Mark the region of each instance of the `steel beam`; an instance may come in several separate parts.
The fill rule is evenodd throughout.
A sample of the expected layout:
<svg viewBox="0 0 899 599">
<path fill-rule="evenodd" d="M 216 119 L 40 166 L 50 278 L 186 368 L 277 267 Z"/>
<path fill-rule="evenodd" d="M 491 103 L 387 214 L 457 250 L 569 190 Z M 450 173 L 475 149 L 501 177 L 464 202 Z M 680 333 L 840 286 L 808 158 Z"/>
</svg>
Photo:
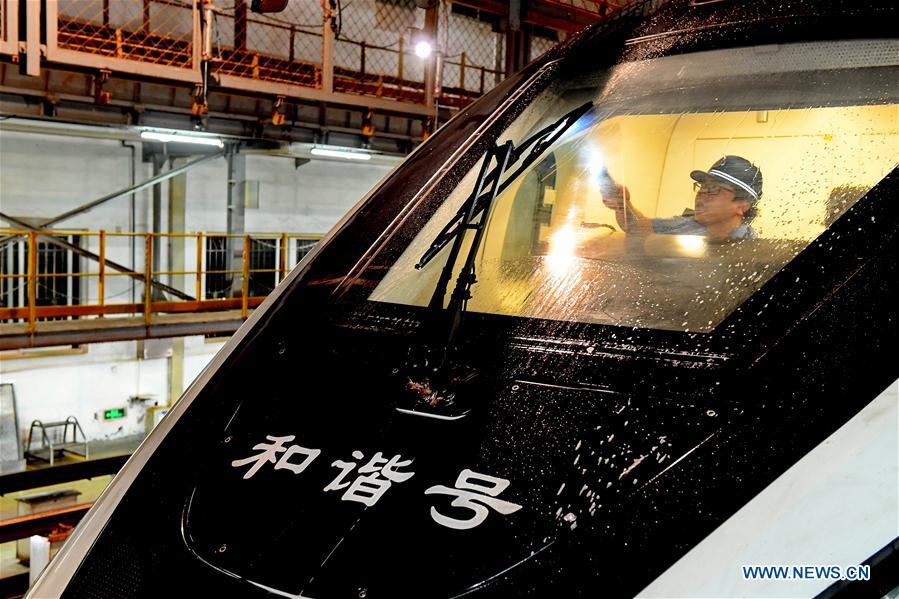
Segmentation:
<svg viewBox="0 0 899 599">
<path fill-rule="evenodd" d="M 0 350 L 5 350 L 91 343 L 97 343 L 159 338 L 179 337 L 201 335 L 232 335 L 244 322 L 238 309 L 221 319 L 192 322 L 170 321 L 152 323 L 147 327 L 141 318 L 117 318 L 115 324 L 93 329 L 74 329 L 42 331 L 40 322 L 35 334 L 30 334 L 24 331 L 17 333 L 6 333 L 5 329 L 16 325 L 0 325 Z M 251 308 L 261 303 L 262 298 L 250 298 L 248 303 Z"/>
<path fill-rule="evenodd" d="M 91 503 L 77 505 L 4 520 L 0 520 L 0 543 L 7 542 L 29 537 L 33 535 L 45 535 L 51 532 L 61 524 L 74 525 L 85 515 L 92 505 Z"/>
<path fill-rule="evenodd" d="M 252 80 L 233 75 L 221 74 L 218 79 L 221 87 L 218 91 L 226 91 L 228 88 L 238 90 L 252 84 L 252 89 L 259 93 L 275 95 L 284 95 L 288 97 L 318 103 L 323 103 L 336 107 L 352 107 L 372 109 L 382 112 L 407 116 L 429 116 L 433 111 L 423 104 L 415 104 L 373 96 L 359 95 L 342 92 L 327 92 L 321 89 L 300 86 L 295 84 L 281 83 L 262 80 Z"/>
<path fill-rule="evenodd" d="M 193 168 L 222 156 L 221 151 L 213 154 L 207 155 L 187 163 L 179 167 L 162 172 L 139 184 L 113 192 L 45 221 L 39 222 L 38 227 L 43 228 L 51 226 L 92 209 L 100 205 L 117 198 L 135 193 L 153 185 L 157 184 L 184 173 Z"/>
<path fill-rule="evenodd" d="M 605 16 L 582 8 L 548 0 L 541 0 L 528 2 L 526 11 L 521 18 L 522 23 L 559 31 L 574 33 L 593 23 L 603 20 Z M 454 4 L 501 17 L 508 17 L 511 11 L 510 3 L 497 0 L 451 0 Z M 618 3 L 609 2 L 609 14 L 620 7 Z"/>
<path fill-rule="evenodd" d="M 114 77 L 105 86 L 114 95 L 107 106 L 97 107 L 93 96 L 68 93 L 56 87 L 57 75 L 66 75 L 67 80 L 83 77 L 74 87 L 87 80 L 87 75 L 76 72 L 53 68 L 47 89 L 37 89 L 15 85 L 0 85 L 0 111 L 26 119 L 44 118 L 29 107 L 37 107 L 44 103 L 51 103 L 65 109 L 68 114 L 81 110 L 89 112 L 91 120 L 109 123 L 122 127 L 126 125 L 126 113 L 135 114 L 142 112 L 144 121 L 175 129 L 189 129 L 193 126 L 190 104 L 160 104 L 142 96 L 137 83 Z M 349 105 L 343 98 L 356 98 L 358 106 L 378 113 L 415 121 L 432 114 L 433 110 L 421 105 L 407 105 L 399 102 L 372 96 L 353 96 L 349 94 L 323 94 L 319 89 L 310 89 L 316 96 L 316 101 L 301 101 L 297 103 L 298 110 L 310 111 L 323 103 L 331 113 L 343 113 Z M 218 88 L 210 93 L 209 132 L 230 136 L 235 136 L 235 127 L 242 131 L 251 123 L 259 124 L 261 112 L 231 110 L 227 98 L 245 99 L 247 95 L 222 91 Z M 263 139 L 275 141 L 306 141 L 309 137 L 306 132 L 321 133 L 324 125 L 309 118 L 298 117 L 282 128 L 269 127 L 263 131 Z M 420 141 L 419 135 L 405 132 L 406 127 L 398 127 L 392 131 L 377 130 L 372 140 L 400 140 L 414 144 Z M 256 81 L 256 98 L 261 94 L 290 95 L 297 86 L 260 81 Z M 86 137 L 125 139 L 140 141 L 136 131 L 120 128 L 107 131 L 86 133 Z M 42 132 L 39 125 L 25 125 L 20 122 L 3 122 L 3 131 Z M 357 135 L 362 140 L 358 127 L 334 126 L 334 118 L 328 118 L 327 130 Z M 3 100 L 5 95 L 22 97 L 27 102 L 24 106 Z M 415 106 L 415 115 L 403 110 L 403 106 Z M 175 102 L 182 102 L 185 95 L 175 94 Z M 450 116 L 448 111 L 440 120 L 447 120 Z M 77 135 L 73 131 L 59 134 Z M 0 65 L 0 80 L 2 80 L 2 65 Z"/>
<path fill-rule="evenodd" d="M 36 225 L 23 225 L 32 231 L 46 228 L 85 212 L 114 199 L 135 193 L 156 184 L 181 174 L 194 167 L 222 156 L 222 153 L 214 153 L 197 159 L 182 166 L 158 174 L 139 184 L 122 189 L 103 196 L 52 218 L 41 221 Z M 0 248 L 19 237 L 15 234 L 0 238 Z M 0 214 L 3 218 L 13 222 L 9 217 Z M 23 221 L 16 221 L 18 226 L 22 225 Z"/>
<path fill-rule="evenodd" d="M 37 488 L 74 481 L 90 479 L 98 476 L 111 475 L 117 473 L 127 460 L 130 455 L 120 455 L 103 458 L 76 461 L 72 463 L 43 468 L 29 469 L 0 475 L 0 496 L 13 492 Z"/>
</svg>

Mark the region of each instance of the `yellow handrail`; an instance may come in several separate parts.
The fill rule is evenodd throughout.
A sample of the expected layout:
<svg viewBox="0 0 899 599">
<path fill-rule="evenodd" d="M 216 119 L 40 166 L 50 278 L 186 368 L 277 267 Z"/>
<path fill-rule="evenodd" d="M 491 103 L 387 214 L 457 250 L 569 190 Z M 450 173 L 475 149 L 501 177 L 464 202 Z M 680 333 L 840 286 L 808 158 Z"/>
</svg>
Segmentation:
<svg viewBox="0 0 899 599">
<path fill-rule="evenodd" d="M 68 230 L 25 230 L 0 228 L 0 236 L 23 238 L 11 242 L 26 244 L 27 258 L 25 272 L 6 272 L 7 262 L 0 263 L 0 280 L 14 282 L 5 288 L 9 295 L 0 298 L 7 307 L 0 308 L 0 322 L 26 319 L 29 333 L 34 334 L 39 319 L 48 318 L 96 316 L 135 313 L 142 315 L 145 325 L 152 325 L 152 314 L 160 312 L 241 308 L 241 317 L 246 318 L 250 309 L 259 304 L 266 294 L 250 297 L 252 275 L 272 275 L 272 285 L 283 281 L 292 266 L 289 258 L 290 240 L 317 241 L 322 236 L 308 233 L 251 233 L 235 234 L 200 232 L 180 233 L 123 232 Z M 51 272 L 43 255 L 45 243 L 41 239 L 63 238 L 70 244 L 74 235 L 82 239 L 96 239 L 96 253 L 85 270 L 77 267 L 70 272 Z M 153 270 L 154 242 L 158 239 L 195 238 L 195 261 L 186 256 L 184 267 L 161 270 Z M 133 238 L 144 237 L 144 263 L 142 268 L 124 268 L 110 261 L 110 249 L 121 249 L 116 246 L 109 247 L 110 239 Z M 153 287 L 160 284 L 158 278 L 194 275 L 194 298 L 170 301 L 154 300 Z M 230 269 L 227 257 L 223 263 L 206 264 L 207 245 L 203 240 L 210 239 L 242 239 L 243 250 L 239 269 L 235 263 Z M 63 305 L 46 295 L 44 289 L 60 297 L 60 284 L 50 282 L 68 278 L 72 281 L 96 278 L 96 303 L 90 303 L 91 289 L 82 285 L 86 302 L 62 295 Z M 110 277 L 137 277 L 144 287 L 143 299 L 137 304 L 114 300 L 126 292 L 110 294 L 109 285 Z M 204 299 L 204 282 L 209 275 L 225 277 L 241 276 L 240 286 L 231 281 L 229 289 L 218 290 L 225 296 Z M 253 268 L 253 242 L 265 241 L 264 247 L 272 253 L 266 268 Z M 15 283 L 16 279 L 23 281 L 25 291 L 14 291 L 21 288 Z M 85 264 L 85 258 L 79 258 L 71 264 Z M 195 263 L 193 270 L 187 265 Z"/>
</svg>

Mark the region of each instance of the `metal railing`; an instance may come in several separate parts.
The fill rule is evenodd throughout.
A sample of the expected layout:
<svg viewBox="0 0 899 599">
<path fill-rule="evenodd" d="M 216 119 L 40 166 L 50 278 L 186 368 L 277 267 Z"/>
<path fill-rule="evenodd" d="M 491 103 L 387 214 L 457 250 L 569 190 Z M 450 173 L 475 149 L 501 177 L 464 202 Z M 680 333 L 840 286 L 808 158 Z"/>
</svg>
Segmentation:
<svg viewBox="0 0 899 599">
<path fill-rule="evenodd" d="M 424 31 L 425 10 L 408 1 L 358 0 L 343 3 L 342 13 L 317 0 L 292 0 L 283 13 L 263 15 L 250 12 L 247 0 L 0 0 L 0 53 L 24 58 L 27 75 L 40 76 L 41 61 L 99 70 L 96 96 L 103 102 L 102 83 L 114 72 L 191 83 L 205 92 L 211 75 L 222 88 L 280 96 L 325 100 L 329 97 L 352 104 L 376 104 L 371 97 L 405 104 L 405 109 L 425 115 L 433 96 L 425 91 L 425 74 L 431 69 L 441 74 L 439 103 L 448 106 L 465 106 L 504 78 L 505 37 L 486 21 L 457 14 L 446 1 L 438 3 L 438 32 L 429 32 L 440 40 L 443 63 L 438 70 L 435 55 L 423 60 L 413 54 L 415 32 Z M 664 0 L 540 0 L 578 14 L 588 21 L 651 12 Z M 532 43 L 532 59 L 547 49 L 555 40 L 545 38 Z M 346 95 L 366 96 L 362 102 Z M 201 101 L 197 111 L 206 109 Z"/>
<path fill-rule="evenodd" d="M 41 19 L 36 31 L 46 30 L 45 56 L 51 62 L 165 78 L 202 84 L 206 68 L 225 87 L 279 95 L 303 95 L 303 87 L 321 93 L 362 95 L 420 105 L 426 103 L 425 74 L 436 58 L 421 59 L 414 54 L 414 32 L 422 31 L 425 11 L 408 2 L 384 2 L 380 0 L 355 0 L 343 4 L 343 13 L 324 13 L 318 0 L 292 0 L 282 14 L 266 15 L 251 13 L 245 0 L 231 2 L 195 0 L 48 0 L 44 3 L 30 2 L 28 20 Z M 486 22 L 454 13 L 447 3 L 440 3 L 443 60 L 440 105 L 464 106 L 499 83 L 504 76 L 505 36 Z M 19 0 L 0 0 L 0 21 L 5 25 L 0 40 L 0 52 L 18 52 L 16 45 L 24 36 L 18 28 Z M 592 0 L 542 0 L 597 18 L 620 11 L 640 2 Z M 546 50 L 546 39 L 531 51 L 532 57 Z"/>
<path fill-rule="evenodd" d="M 318 2 L 290 2 L 283 13 L 275 15 L 260 15 L 249 12 L 246 4 L 235 2 L 233 6 L 219 10 L 215 15 L 214 53 L 213 72 L 217 75 L 231 75 L 246 78 L 317 88 L 321 88 L 321 73 L 323 54 L 322 12 Z"/>
<path fill-rule="evenodd" d="M 0 322 L 27 322 L 29 334 L 34 333 L 38 320 L 121 315 L 143 315 L 144 323 L 149 326 L 153 314 L 240 309 L 244 319 L 291 270 L 321 235 L 293 233 L 252 234 L 188 233 L 152 233 L 64 231 L 52 230 L 37 231 L 0 229 L 0 236 L 20 236 L 21 257 L 18 261 L 23 268 L 16 268 L 16 261 L 3 256 L 0 264 Z M 80 258 L 82 265 L 67 272 L 51 272 L 40 269 L 41 238 L 68 238 L 74 236 L 97 252 L 98 261 Z M 87 292 L 68 298 L 64 305 L 41 305 L 39 288 L 60 277 L 87 281 L 79 286 Z M 111 270 L 109 256 L 127 248 L 133 238 L 143 241 L 143 269 L 132 266 L 132 270 Z M 168 245 L 158 244 L 172 266 L 166 270 L 155 266 L 162 262 L 152 256 L 156 238 L 168 240 Z M 209 265 L 209 257 L 216 247 L 226 247 L 232 257 L 223 265 Z M 170 300 L 160 288 L 177 289 L 182 297 Z M 227 282 L 227 297 L 218 297 L 221 287 L 216 282 Z M 193 248 L 193 258 L 189 257 L 189 245 Z M 259 261 L 260 251 L 266 255 Z M 135 299 L 139 290 L 140 302 Z"/>
<path fill-rule="evenodd" d="M 150 0 L 138 2 L 99 0 L 59 0 L 56 24 L 56 43 L 59 48 L 98 54 L 147 63 L 189 68 L 193 66 L 193 2 L 189 0 Z"/>
<path fill-rule="evenodd" d="M 5 54 L 16 55 L 19 51 L 18 47 L 19 35 L 18 29 L 19 21 L 18 11 L 20 3 L 16 0 L 0 0 L 0 54 Z"/>
<path fill-rule="evenodd" d="M 357 0 L 349 5 L 341 19 L 343 32 L 332 33 L 317 0 L 292 1 L 284 13 L 265 16 L 249 12 L 247 2 L 214 3 L 209 71 L 229 87 L 280 94 L 289 93 L 291 88 L 308 88 L 331 93 L 370 96 L 419 105 L 425 104 L 425 61 L 414 54 L 410 26 L 396 25 L 396 17 L 402 13 L 400 21 L 418 18 L 422 12 L 410 5 L 390 5 L 372 0 Z M 200 0 L 48 0 L 42 18 L 47 33 L 46 58 L 53 62 L 201 83 L 203 79 L 204 12 L 206 5 Z M 445 63 L 453 76 L 445 82 L 441 104 L 464 106 L 495 85 L 504 74 L 492 64 L 480 64 L 456 53 Z M 12 0 L 0 0 L 0 4 L 8 13 Z M 324 80 L 332 81 L 330 88 L 325 89 Z M 372 28 L 371 19 L 381 23 Z M 334 39 L 325 44 L 326 34 Z"/>
</svg>

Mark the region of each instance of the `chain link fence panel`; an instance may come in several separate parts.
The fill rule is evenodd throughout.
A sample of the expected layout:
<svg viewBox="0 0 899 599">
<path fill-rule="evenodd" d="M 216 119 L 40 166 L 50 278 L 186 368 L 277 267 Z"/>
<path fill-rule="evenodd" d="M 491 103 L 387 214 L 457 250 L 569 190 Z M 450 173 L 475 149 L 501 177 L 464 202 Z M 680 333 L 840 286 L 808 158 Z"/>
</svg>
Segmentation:
<svg viewBox="0 0 899 599">
<path fill-rule="evenodd" d="M 158 65 L 192 68 L 193 64 L 193 0 L 59 0 L 57 20 L 57 44 L 59 48 Z"/>
<path fill-rule="evenodd" d="M 529 55 L 531 60 L 537 59 L 555 46 L 559 42 L 555 39 L 534 35 L 530 36 L 530 42 Z"/>
<path fill-rule="evenodd" d="M 415 45 L 423 34 L 426 10 L 419 8 L 415 0 L 344 0 L 335 21 L 333 52 L 334 91 L 360 95 L 379 96 L 414 103 L 424 103 L 426 70 L 435 59 L 415 56 Z M 59 0 L 52 5 L 56 8 L 57 48 L 139 62 L 194 70 L 195 44 L 201 43 L 194 30 L 200 9 L 199 0 Z M 213 74 L 311 87 L 321 87 L 323 59 L 323 16 L 319 0 L 291 0 L 283 12 L 265 15 L 250 12 L 249 0 L 216 0 L 213 30 Z M 500 30 L 500 18 L 440 0 L 437 39 L 442 52 L 440 104 L 462 108 L 497 85 L 504 77 L 506 37 Z M 607 22 L 654 11 L 664 0 L 647 0 L 608 2 L 601 0 L 540 0 L 594 15 Z M 550 38 L 545 31 L 531 37 L 530 57 L 536 59 L 565 37 Z M 0 0 L 4 18 L 11 0 Z"/>
<path fill-rule="evenodd" d="M 423 28 L 425 11 L 418 8 L 413 0 L 353 0 L 344 3 L 334 48 L 335 90 L 366 95 L 385 96 L 415 102 L 423 101 L 426 60 L 415 55 L 416 32 Z"/>
<path fill-rule="evenodd" d="M 291 1 L 283 12 L 272 14 L 258 14 L 251 12 L 244 0 L 237 0 L 216 14 L 214 22 L 214 60 L 212 69 L 214 73 L 310 87 L 320 86 L 322 57 L 322 13 L 319 4 L 310 0 Z"/>
<path fill-rule="evenodd" d="M 504 77 L 505 35 L 496 31 L 493 23 L 452 12 L 449 5 L 443 5 L 446 12 L 446 53 L 444 59 L 442 86 L 444 94 L 464 97 L 463 105 L 495 87 Z"/>
</svg>

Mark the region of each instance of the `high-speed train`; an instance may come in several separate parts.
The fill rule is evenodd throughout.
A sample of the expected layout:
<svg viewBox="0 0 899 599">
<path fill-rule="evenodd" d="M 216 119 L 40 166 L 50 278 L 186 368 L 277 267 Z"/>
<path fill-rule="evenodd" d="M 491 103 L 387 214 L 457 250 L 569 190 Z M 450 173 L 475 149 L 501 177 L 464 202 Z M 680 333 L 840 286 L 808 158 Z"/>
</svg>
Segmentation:
<svg viewBox="0 0 899 599">
<path fill-rule="evenodd" d="M 897 235 L 899 231 L 899 11 L 893 2 L 672 0 L 648 18 L 624 12 L 550 51 L 445 124 L 364 198 L 251 316 L 121 470 L 29 593 L 29 597 L 285 597 L 304 598 L 894 596 L 899 580 L 897 433 Z"/>
</svg>

